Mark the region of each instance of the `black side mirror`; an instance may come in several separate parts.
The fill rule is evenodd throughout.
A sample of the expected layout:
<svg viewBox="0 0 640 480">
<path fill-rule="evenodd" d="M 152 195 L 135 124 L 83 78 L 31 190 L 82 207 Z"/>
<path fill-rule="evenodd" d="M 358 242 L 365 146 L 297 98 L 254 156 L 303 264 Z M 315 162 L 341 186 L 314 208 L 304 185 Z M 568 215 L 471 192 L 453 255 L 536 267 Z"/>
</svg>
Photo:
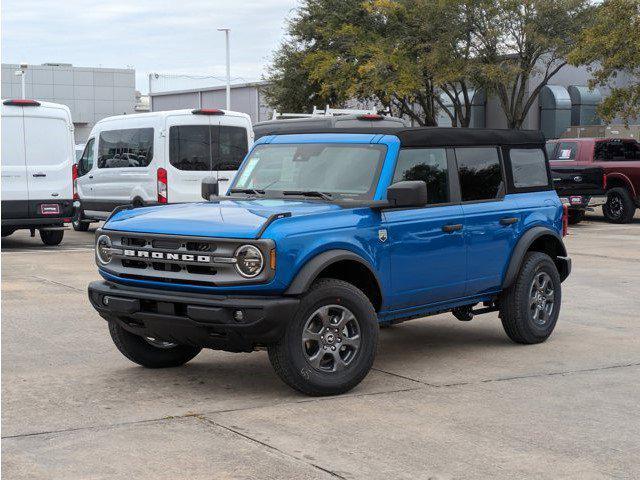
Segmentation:
<svg viewBox="0 0 640 480">
<path fill-rule="evenodd" d="M 427 205 L 427 187 L 425 181 L 402 181 L 390 185 L 387 190 L 387 196 L 388 206 L 393 208 L 402 207 L 421 207 Z"/>
<path fill-rule="evenodd" d="M 219 188 L 217 178 L 213 177 L 208 177 L 202 180 L 201 189 L 201 194 L 203 199 L 209 201 L 211 196 L 217 196 L 219 193 Z"/>
</svg>

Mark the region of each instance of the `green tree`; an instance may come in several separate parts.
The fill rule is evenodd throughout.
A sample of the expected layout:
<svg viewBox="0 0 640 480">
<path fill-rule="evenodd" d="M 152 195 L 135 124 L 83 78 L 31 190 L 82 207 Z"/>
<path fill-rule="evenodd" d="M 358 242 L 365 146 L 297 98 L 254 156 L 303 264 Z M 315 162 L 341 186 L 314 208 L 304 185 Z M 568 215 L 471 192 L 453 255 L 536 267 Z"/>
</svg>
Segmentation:
<svg viewBox="0 0 640 480">
<path fill-rule="evenodd" d="M 569 61 L 575 65 L 589 65 L 594 78 L 590 82 L 591 87 L 603 86 L 611 88 L 609 95 L 599 107 L 599 114 L 605 121 L 610 122 L 616 117 L 620 117 L 626 123 L 640 116 L 640 0 L 607 0 L 597 8 L 593 25 L 581 32 L 576 46 L 569 56 Z M 616 82 L 622 73 L 630 80 L 627 86 L 617 86 Z"/>
</svg>

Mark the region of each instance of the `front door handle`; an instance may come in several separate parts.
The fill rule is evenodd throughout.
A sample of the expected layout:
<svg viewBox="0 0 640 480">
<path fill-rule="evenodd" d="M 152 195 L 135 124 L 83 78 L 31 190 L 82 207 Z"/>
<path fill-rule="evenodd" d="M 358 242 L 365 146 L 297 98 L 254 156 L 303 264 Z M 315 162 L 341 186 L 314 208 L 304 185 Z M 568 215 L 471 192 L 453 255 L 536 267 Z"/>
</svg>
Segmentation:
<svg viewBox="0 0 640 480">
<path fill-rule="evenodd" d="M 45 173 L 37 172 L 39 173 L 35 173 L 31 176 L 36 177 L 46 177 L 46 174 Z"/>
<path fill-rule="evenodd" d="M 88 179 L 89 178 L 91 179 L 94 178 L 93 175 L 89 175 Z"/>
<path fill-rule="evenodd" d="M 500 219 L 500 224 L 503 225 L 511 225 L 516 223 L 520 220 L 516 217 L 507 217 L 509 218 L 504 218 Z"/>
<path fill-rule="evenodd" d="M 224 182 L 229 181 L 229 178 L 224 178 L 225 177 L 221 178 L 218 178 L 219 183 L 220 182 Z"/>
<path fill-rule="evenodd" d="M 443 232 L 449 233 L 453 233 L 451 232 L 462 230 L 463 226 L 462 224 L 453 224 L 449 225 L 444 225 L 442 228 Z"/>
</svg>

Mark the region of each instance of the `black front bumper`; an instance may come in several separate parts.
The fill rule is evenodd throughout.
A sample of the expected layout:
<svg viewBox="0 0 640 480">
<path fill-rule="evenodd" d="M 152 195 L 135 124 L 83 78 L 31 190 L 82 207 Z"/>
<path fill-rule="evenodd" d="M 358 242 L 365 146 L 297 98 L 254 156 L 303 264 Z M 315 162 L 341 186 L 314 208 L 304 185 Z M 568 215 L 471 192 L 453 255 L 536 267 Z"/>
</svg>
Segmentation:
<svg viewBox="0 0 640 480">
<path fill-rule="evenodd" d="M 96 281 L 89 284 L 88 291 L 90 302 L 103 318 L 116 322 L 126 330 L 137 335 L 196 346 L 229 351 L 252 351 L 255 347 L 275 342 L 282 336 L 285 326 L 298 309 L 299 299 L 291 297 L 219 296 L 130 287 L 105 281 Z M 236 312 L 242 312 L 241 320 Z"/>
</svg>

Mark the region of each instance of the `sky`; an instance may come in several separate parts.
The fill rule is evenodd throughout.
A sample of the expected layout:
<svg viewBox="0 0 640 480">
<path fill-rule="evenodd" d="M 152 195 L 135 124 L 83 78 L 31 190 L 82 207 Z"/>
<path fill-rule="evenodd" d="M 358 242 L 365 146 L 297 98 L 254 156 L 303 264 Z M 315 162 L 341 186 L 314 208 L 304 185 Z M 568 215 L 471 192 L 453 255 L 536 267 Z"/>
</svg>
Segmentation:
<svg viewBox="0 0 640 480">
<path fill-rule="evenodd" d="M 284 37 L 287 19 L 292 15 L 297 0 L 177 0 L 173 1 L 151 0 L 115 0 L 105 1 L 73 0 L 2 0 L 1 40 L 2 63 L 16 63 L 41 64 L 47 62 L 68 63 L 81 67 L 136 68 L 136 88 L 144 93 L 148 92 L 148 73 L 179 75 L 212 75 L 221 79 L 217 84 L 223 83 L 225 75 L 225 52 L 224 33 L 216 30 L 221 27 L 231 28 L 231 75 L 236 83 L 259 80 L 272 54 Z"/>
</svg>

